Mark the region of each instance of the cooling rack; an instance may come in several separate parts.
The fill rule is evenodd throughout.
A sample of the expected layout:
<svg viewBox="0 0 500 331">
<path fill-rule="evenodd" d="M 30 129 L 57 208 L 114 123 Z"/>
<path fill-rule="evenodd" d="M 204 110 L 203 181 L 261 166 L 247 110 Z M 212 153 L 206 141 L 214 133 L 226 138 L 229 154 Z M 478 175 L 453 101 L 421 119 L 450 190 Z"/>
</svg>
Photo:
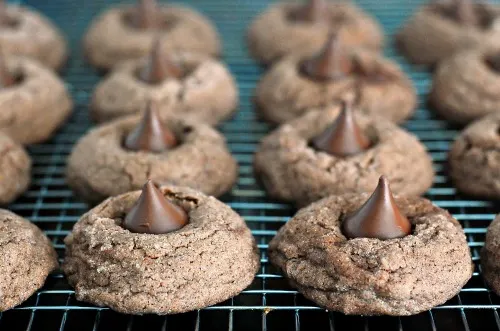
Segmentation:
<svg viewBox="0 0 500 331">
<path fill-rule="evenodd" d="M 418 111 L 404 126 L 422 140 L 432 155 L 437 176 L 427 195 L 436 205 L 448 209 L 464 226 L 476 268 L 473 277 L 459 294 L 440 307 L 411 317 L 369 317 L 349 316 L 325 311 L 296 292 L 268 262 L 267 245 L 276 232 L 296 211 L 290 206 L 268 198 L 253 176 L 252 169 L 252 155 L 260 139 L 272 128 L 268 125 L 258 121 L 252 107 L 251 98 L 255 84 L 263 70 L 249 58 L 244 41 L 244 33 L 252 18 L 269 4 L 263 0 L 194 0 L 185 2 L 203 12 L 215 22 L 224 40 L 224 60 L 237 79 L 241 100 L 237 115 L 220 127 L 241 167 L 238 180 L 233 190 L 222 199 L 244 217 L 257 240 L 260 249 L 262 266 L 253 284 L 240 295 L 212 307 L 193 312 L 165 317 L 157 316 L 131 316 L 76 301 L 73 292 L 59 271 L 49 277 L 45 286 L 22 305 L 0 315 L 0 330 L 50 331 L 55 330 L 85 331 L 124 330 L 353 330 L 500 330 L 500 299 L 485 286 L 479 262 L 479 253 L 483 244 L 486 228 L 500 208 L 490 201 L 474 200 L 458 195 L 446 176 L 445 161 L 450 144 L 459 131 L 437 118 L 426 109 L 425 100 L 432 76 L 407 64 L 388 42 L 385 54 L 398 62 L 412 79 L 418 91 L 420 101 Z M 45 1 L 27 0 L 25 4 L 34 7 L 53 19 L 67 35 L 72 49 L 71 58 L 63 76 L 76 104 L 74 113 L 67 123 L 50 142 L 28 148 L 34 161 L 32 186 L 28 192 L 9 207 L 13 211 L 30 219 L 46 232 L 62 259 L 64 251 L 63 240 L 81 214 L 87 211 L 87 205 L 75 198 L 65 183 L 64 176 L 65 160 L 74 144 L 92 125 L 88 117 L 87 107 L 91 91 L 100 78 L 83 60 L 80 40 L 91 19 L 111 3 L 103 0 L 59 0 Z M 389 37 L 420 3 L 415 0 L 359 0 L 358 4 L 379 19 Z"/>
</svg>

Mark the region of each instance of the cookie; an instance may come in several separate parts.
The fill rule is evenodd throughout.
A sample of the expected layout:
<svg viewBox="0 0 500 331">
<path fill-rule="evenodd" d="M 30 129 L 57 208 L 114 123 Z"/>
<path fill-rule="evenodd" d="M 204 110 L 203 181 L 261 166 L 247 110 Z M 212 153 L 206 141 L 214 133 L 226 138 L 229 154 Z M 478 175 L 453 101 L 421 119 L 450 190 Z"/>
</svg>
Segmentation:
<svg viewBox="0 0 500 331">
<path fill-rule="evenodd" d="M 49 69 L 37 62 L 28 58 L 13 56 L 0 57 L 0 67 L 3 67 L 0 74 L 1 83 L 4 88 L 0 89 L 0 129 L 22 144 L 38 143 L 47 140 L 66 119 L 70 114 L 73 104 L 63 82 Z"/>
<path fill-rule="evenodd" d="M 434 174 L 431 158 L 416 137 L 384 119 L 363 115 L 354 108 L 354 119 L 350 120 L 347 125 L 354 120 L 368 140 L 368 147 L 352 155 L 338 156 L 318 149 L 313 143 L 323 132 L 328 131 L 339 117 L 341 106 L 336 105 L 328 107 L 315 109 L 300 117 L 281 126 L 263 139 L 256 152 L 254 160 L 255 173 L 261 180 L 269 195 L 282 200 L 293 202 L 299 206 L 303 206 L 332 194 L 369 192 L 374 188 L 377 178 L 383 174 L 388 177 L 395 192 L 410 195 L 421 195 L 432 185 Z M 347 140 L 339 138 L 338 141 Z"/>
<path fill-rule="evenodd" d="M 33 224 L 29 221 L 7 210 L 0 209 L 0 312 L 10 309 L 20 304 L 26 300 L 37 290 L 42 287 L 49 273 L 58 267 L 57 255 L 48 238 Z"/>
<path fill-rule="evenodd" d="M 238 165 L 227 149 L 224 137 L 208 125 L 190 121 L 180 117 L 169 116 L 158 124 L 148 124 L 150 131 L 161 125 L 171 132 L 178 144 L 169 149 L 153 151 L 132 149 L 125 146 L 126 139 L 141 122 L 141 116 L 131 116 L 96 127 L 78 141 L 69 157 L 66 175 L 68 184 L 81 198 L 94 204 L 108 197 L 139 189 L 148 178 L 160 183 L 168 183 L 192 187 L 208 194 L 218 196 L 230 190 L 237 177 Z M 140 144 L 139 138 L 133 138 L 136 145 Z"/>
<path fill-rule="evenodd" d="M 479 49 L 474 49 L 457 53 L 453 56 L 442 61 L 438 66 L 434 75 L 432 87 L 430 95 L 430 101 L 433 107 L 440 116 L 451 122 L 463 125 L 467 124 L 486 115 L 500 110 L 500 63 L 498 53 Z"/>
<path fill-rule="evenodd" d="M 162 114 L 178 114 L 211 124 L 216 124 L 230 116 L 236 109 L 238 102 L 238 91 L 234 80 L 225 66 L 218 61 L 191 53 L 168 53 L 157 43 L 157 53 L 154 48 L 150 55 L 139 60 L 127 61 L 111 72 L 94 90 L 91 103 L 91 117 L 98 122 L 108 121 L 124 115 L 137 114 L 143 111 L 148 100 L 157 100 Z M 158 71 L 160 65 L 167 66 L 168 62 L 177 69 L 174 73 L 172 68 L 164 74 L 162 79 L 158 79 L 156 74 L 156 82 L 146 81 L 140 76 L 141 72 L 151 67 L 153 61 L 154 70 Z M 158 56 L 160 60 L 154 61 Z"/>
<path fill-rule="evenodd" d="M 435 1 L 421 7 L 400 30 L 396 36 L 397 46 L 412 63 L 426 65 L 432 65 L 451 56 L 461 50 L 486 45 L 499 45 L 500 35 L 496 20 L 500 15 L 500 7 L 484 3 L 474 3 L 469 0 L 463 1 Z"/>
<path fill-rule="evenodd" d="M 269 259 L 304 296 L 326 309 L 354 315 L 393 315 L 400 316 L 417 314 L 444 303 L 458 293 L 472 275 L 473 267 L 471 256 L 464 233 L 459 223 L 446 211 L 435 206 L 428 200 L 416 197 L 397 196 L 391 200 L 390 210 L 380 210 L 378 205 L 374 210 L 370 205 L 374 196 L 382 192 L 376 190 L 370 198 L 368 193 L 333 196 L 320 200 L 301 210 L 281 228 L 269 244 Z M 353 220 L 357 222 L 360 215 L 370 222 L 383 222 L 374 229 L 380 235 L 395 225 L 384 224 L 394 211 L 393 208 L 411 223 L 409 228 L 410 234 L 403 233 L 390 239 L 382 239 L 370 236 L 353 236 L 346 223 Z M 364 224 L 365 231 L 374 224 Z M 361 230 L 359 222 L 353 229 Z"/>
<path fill-rule="evenodd" d="M 464 129 L 456 139 L 451 148 L 448 156 L 449 170 L 449 174 L 458 190 L 469 195 L 495 199 L 500 198 L 500 113 L 494 113 L 480 119 L 472 123 Z"/>
<path fill-rule="evenodd" d="M 12 4 L 8 5 L 3 2 L 0 5 L 0 24 L 2 31 L 0 35 L 0 48 L 3 54 L 13 55 L 11 57 L 26 56 L 35 59 L 44 65 L 54 70 L 60 70 L 67 61 L 68 53 L 67 44 L 63 36 L 56 26 L 46 17 L 40 13 L 32 9 L 22 6 Z"/>
<path fill-rule="evenodd" d="M 92 23 L 84 38 L 84 48 L 86 56 L 91 64 L 101 69 L 110 69 L 116 64 L 122 61 L 142 58 L 150 53 L 153 40 L 160 35 L 162 47 L 171 51 L 184 51 L 198 53 L 213 57 L 221 55 L 221 43 L 214 27 L 206 18 L 196 11 L 183 6 L 163 5 L 158 4 L 154 1 L 141 0 L 134 6 L 126 5 L 112 7 L 97 17 Z"/>
<path fill-rule="evenodd" d="M 305 4 L 281 3 L 273 5 L 255 19 L 249 28 L 247 34 L 248 46 L 252 56 L 262 63 L 269 64 L 278 60 L 285 56 L 293 54 L 311 55 L 321 48 L 331 30 L 340 32 L 345 44 L 349 47 L 365 47 L 376 51 L 380 50 L 383 44 L 383 34 L 379 25 L 376 21 L 352 3 L 321 0 L 306 0 Z"/>
<path fill-rule="evenodd" d="M 159 189 L 164 197 L 181 207 L 189 215 L 188 224 L 177 230 L 165 234 L 135 233 L 121 227 L 140 197 L 141 191 L 130 192 L 107 200 L 84 215 L 75 225 L 71 234 L 65 239 L 66 253 L 63 269 L 69 282 L 75 289 L 77 299 L 101 306 L 108 306 L 117 311 L 130 314 L 172 314 L 194 310 L 221 302 L 237 294 L 251 284 L 259 267 L 259 254 L 253 237 L 242 218 L 226 205 L 214 198 L 190 189 L 166 186 Z"/>
<path fill-rule="evenodd" d="M 15 142 L 8 136 L 1 132 L 0 133 L 0 204 L 5 205 L 13 201 L 27 189 L 31 180 L 31 159 L 21 145 L 20 145 Z"/>
<path fill-rule="evenodd" d="M 500 293 L 500 239 L 500 215 L 498 215 L 488 228 L 486 235 L 485 244 L 481 252 L 481 263 L 483 276 L 488 284 L 498 296 Z"/>
<path fill-rule="evenodd" d="M 313 57 L 305 57 L 290 56 L 276 63 L 262 78 L 257 85 L 255 93 L 255 101 L 257 109 L 263 118 L 273 123 L 282 123 L 304 114 L 312 108 L 325 106 L 341 99 L 347 98 L 354 99 L 357 106 L 364 114 L 378 115 L 396 123 L 400 123 L 407 119 L 414 111 L 416 104 L 416 92 L 411 82 L 396 64 L 376 54 L 360 50 L 346 50 L 337 36 L 333 35 L 320 53 Z"/>
</svg>

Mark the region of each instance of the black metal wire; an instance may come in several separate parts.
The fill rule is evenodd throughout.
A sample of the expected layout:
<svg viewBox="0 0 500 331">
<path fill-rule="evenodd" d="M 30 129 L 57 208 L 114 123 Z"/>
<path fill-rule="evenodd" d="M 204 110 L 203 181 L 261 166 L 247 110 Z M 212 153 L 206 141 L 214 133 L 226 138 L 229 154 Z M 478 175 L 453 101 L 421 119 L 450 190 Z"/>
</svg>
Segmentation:
<svg viewBox="0 0 500 331">
<path fill-rule="evenodd" d="M 487 289 L 481 275 L 479 252 L 483 244 L 486 227 L 499 209 L 490 201 L 474 200 L 458 195 L 446 176 L 445 167 L 446 153 L 458 130 L 438 119 L 426 109 L 425 101 L 432 75 L 406 64 L 389 43 L 385 54 L 399 62 L 415 83 L 420 99 L 419 108 L 414 117 L 404 125 L 422 140 L 432 155 L 437 176 L 433 187 L 426 195 L 439 206 L 447 209 L 461 222 L 464 227 L 476 267 L 474 275 L 457 297 L 430 311 L 408 317 L 359 317 L 324 311 L 297 293 L 267 260 L 266 245 L 276 232 L 294 213 L 294 209 L 286 204 L 270 200 L 256 182 L 252 170 L 252 154 L 259 140 L 270 130 L 270 126 L 257 120 L 251 102 L 254 85 L 263 71 L 248 57 L 244 41 L 245 30 L 252 19 L 268 5 L 266 0 L 192 0 L 187 2 L 213 19 L 222 35 L 225 47 L 224 59 L 237 79 L 241 95 L 240 109 L 234 119 L 220 126 L 228 141 L 230 148 L 240 165 L 239 180 L 232 192 L 223 199 L 244 217 L 256 238 L 261 252 L 262 267 L 252 285 L 240 295 L 223 303 L 198 311 L 166 317 L 156 316 L 129 316 L 76 301 L 73 292 L 59 271 L 51 275 L 45 286 L 22 305 L 0 315 L 0 330 L 83 330 L 307 330 L 500 330 L 500 298 Z M 25 195 L 10 206 L 12 210 L 32 220 L 49 236 L 62 259 L 64 250 L 63 240 L 79 217 L 89 208 L 74 197 L 64 181 L 65 160 L 76 140 L 90 128 L 87 105 L 93 88 L 100 78 L 83 60 L 80 40 L 91 19 L 110 3 L 103 0 L 74 1 L 62 0 L 42 1 L 30 0 L 25 3 L 36 8 L 53 19 L 68 36 L 72 50 L 71 59 L 63 76 L 76 102 L 75 112 L 69 121 L 50 142 L 28 148 L 34 160 L 33 184 Z M 391 35 L 419 4 L 419 1 L 378 0 L 358 0 L 360 5 L 379 19 L 387 35 Z"/>
</svg>

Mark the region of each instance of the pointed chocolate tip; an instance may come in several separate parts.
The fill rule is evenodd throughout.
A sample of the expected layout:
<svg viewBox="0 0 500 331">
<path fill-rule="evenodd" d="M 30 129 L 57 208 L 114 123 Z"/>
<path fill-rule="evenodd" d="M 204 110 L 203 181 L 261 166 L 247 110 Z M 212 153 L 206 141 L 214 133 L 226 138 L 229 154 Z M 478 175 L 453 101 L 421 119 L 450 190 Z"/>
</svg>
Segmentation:
<svg viewBox="0 0 500 331">
<path fill-rule="evenodd" d="M 150 101 L 142 118 L 138 124 L 127 136 L 125 140 L 124 145 L 127 149 L 137 151 L 147 151 L 155 153 L 159 153 L 167 150 L 177 145 L 177 141 L 175 135 L 166 127 L 162 123 L 159 117 L 156 102 Z"/>
<path fill-rule="evenodd" d="M 169 77 L 174 78 L 180 78 L 183 74 L 183 70 L 164 53 L 161 42 L 161 40 L 159 37 L 154 40 L 148 60 L 148 63 L 141 69 L 139 73 L 139 77 L 141 80 L 150 84 L 159 84 Z"/>
<path fill-rule="evenodd" d="M 333 123 L 322 133 L 313 140 L 313 146 L 317 149 L 333 155 L 343 157 L 357 154 L 366 150 L 372 145 L 369 139 L 356 123 L 352 109 L 352 103 L 349 101 L 344 101 L 341 112 Z"/>
<path fill-rule="evenodd" d="M 306 76 L 312 79 L 320 81 L 331 81 L 343 79 L 349 75 L 352 71 L 353 66 L 352 61 L 342 45 L 340 37 L 338 33 L 330 33 L 322 49 L 314 56 L 304 60 L 300 65 L 300 71 Z"/>
<path fill-rule="evenodd" d="M 297 21 L 306 22 L 312 23 L 321 21 L 326 20 L 328 12 L 327 8 L 327 4 L 325 0 L 308 0 L 308 1 L 296 9 L 292 14 L 292 18 Z"/>
<path fill-rule="evenodd" d="M 6 62 L 5 57 L 1 51 L 0 52 L 0 88 L 3 88 L 8 87 L 14 85 L 15 81 L 15 79 L 8 69 Z"/>
<path fill-rule="evenodd" d="M 132 21 L 135 27 L 142 29 L 152 29 L 158 27 L 159 23 L 158 7 L 158 2 L 155 0 L 139 0 L 133 13 Z"/>
<path fill-rule="evenodd" d="M 138 233 L 161 234 L 178 230 L 185 226 L 188 222 L 188 216 L 184 209 L 165 198 L 161 192 L 151 180 L 148 180 L 143 187 L 139 198 L 124 219 L 124 227 L 132 232 Z"/>
<path fill-rule="evenodd" d="M 411 233 L 411 224 L 407 218 L 402 214 L 396 204 L 389 186 L 389 182 L 385 176 L 380 176 L 377 187 L 367 201 L 356 211 L 353 214 L 346 217 L 343 223 L 343 231 L 347 238 L 377 238 L 383 240 L 403 237 Z"/>
</svg>

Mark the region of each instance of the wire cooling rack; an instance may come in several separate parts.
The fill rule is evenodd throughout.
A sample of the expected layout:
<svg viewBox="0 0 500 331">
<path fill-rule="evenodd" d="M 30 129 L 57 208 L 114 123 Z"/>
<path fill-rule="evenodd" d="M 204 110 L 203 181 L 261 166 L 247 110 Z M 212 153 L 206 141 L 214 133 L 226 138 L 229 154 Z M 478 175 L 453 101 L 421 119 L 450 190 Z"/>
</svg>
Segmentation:
<svg viewBox="0 0 500 331">
<path fill-rule="evenodd" d="M 294 212 L 290 206 L 268 198 L 252 174 L 252 154 L 259 141 L 272 127 L 256 120 L 251 101 L 253 90 L 262 70 L 249 58 L 244 41 L 245 30 L 253 17 L 267 6 L 267 0 L 194 0 L 188 4 L 202 11 L 216 23 L 224 41 L 224 59 L 237 79 L 240 91 L 241 101 L 238 113 L 232 120 L 219 127 L 228 139 L 230 148 L 240 165 L 239 179 L 232 192 L 222 199 L 244 217 L 256 238 L 260 249 L 262 266 L 253 284 L 241 294 L 220 304 L 198 311 L 165 317 L 155 316 L 129 316 L 76 301 L 74 294 L 61 273 L 57 272 L 50 276 L 45 286 L 22 305 L 0 315 L 0 330 L 71 330 L 270 330 L 500 330 L 500 298 L 485 287 L 479 263 L 479 252 L 484 240 L 486 228 L 499 210 L 492 201 L 474 200 L 458 195 L 446 176 L 445 167 L 446 154 L 450 144 L 459 131 L 440 120 L 425 108 L 426 94 L 430 86 L 431 75 L 406 64 L 388 42 L 385 54 L 399 62 L 412 79 L 418 90 L 420 101 L 417 113 L 404 125 L 424 142 L 432 156 L 437 174 L 434 185 L 427 195 L 437 205 L 447 209 L 463 224 L 476 267 L 472 278 L 460 293 L 442 306 L 412 317 L 367 317 L 349 316 L 325 311 L 304 298 L 288 285 L 276 269 L 269 264 L 266 249 L 269 241 Z M 72 49 L 71 58 L 63 76 L 76 104 L 73 116 L 51 141 L 28 148 L 34 160 L 33 184 L 27 193 L 10 206 L 11 210 L 32 220 L 50 237 L 62 259 L 64 251 L 63 240 L 79 217 L 88 209 L 87 205 L 76 199 L 65 183 L 64 174 L 65 160 L 76 140 L 84 134 L 91 125 L 87 107 L 92 89 L 100 78 L 83 60 L 80 41 L 92 18 L 111 3 L 100 0 L 73 1 L 67 0 L 35 1 L 29 0 L 25 4 L 34 7 L 52 18 L 67 35 Z M 379 19 L 387 35 L 391 35 L 420 3 L 414 0 L 358 0 L 360 5 Z"/>
</svg>

